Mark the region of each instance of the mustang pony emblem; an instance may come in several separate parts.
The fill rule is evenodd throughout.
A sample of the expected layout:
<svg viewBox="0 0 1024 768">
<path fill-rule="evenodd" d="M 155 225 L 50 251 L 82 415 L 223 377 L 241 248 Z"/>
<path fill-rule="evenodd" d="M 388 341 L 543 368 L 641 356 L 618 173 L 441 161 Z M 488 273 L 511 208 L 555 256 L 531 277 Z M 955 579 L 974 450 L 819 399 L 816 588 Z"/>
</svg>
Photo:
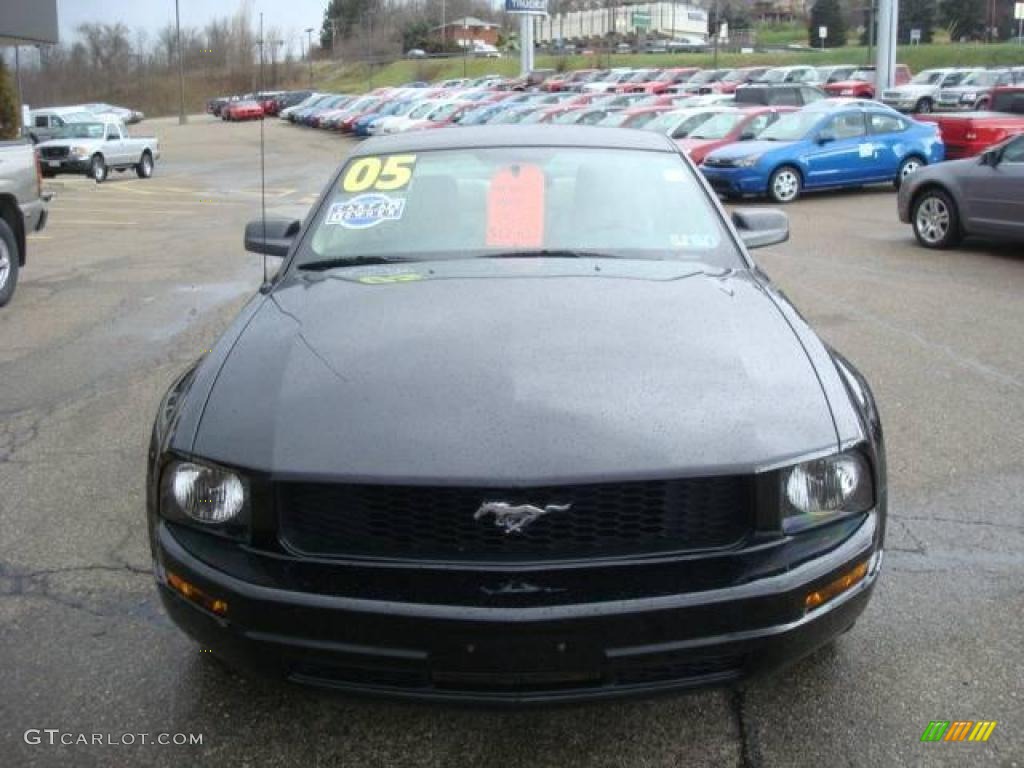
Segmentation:
<svg viewBox="0 0 1024 768">
<path fill-rule="evenodd" d="M 571 508 L 571 504 L 561 505 L 547 505 L 543 508 L 526 504 L 513 506 L 505 502 L 484 502 L 474 514 L 474 520 L 479 520 L 493 513 L 495 525 L 503 530 L 506 534 L 521 533 L 525 527 L 529 525 L 542 516 L 555 512 L 565 512 Z"/>
</svg>

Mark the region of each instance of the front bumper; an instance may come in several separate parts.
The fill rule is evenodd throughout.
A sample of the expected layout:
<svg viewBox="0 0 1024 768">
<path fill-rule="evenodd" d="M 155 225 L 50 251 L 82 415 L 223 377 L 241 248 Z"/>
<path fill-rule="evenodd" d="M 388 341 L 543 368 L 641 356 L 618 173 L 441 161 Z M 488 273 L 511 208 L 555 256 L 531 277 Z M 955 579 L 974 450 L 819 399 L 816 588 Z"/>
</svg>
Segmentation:
<svg viewBox="0 0 1024 768">
<path fill-rule="evenodd" d="M 40 163 L 42 170 L 49 174 L 83 174 L 89 171 L 91 160 L 89 157 L 83 158 L 67 157 L 53 160 L 47 159 L 41 159 Z"/>
<path fill-rule="evenodd" d="M 178 530 L 158 522 L 152 534 L 160 596 L 171 619 L 206 648 L 247 670 L 285 678 L 301 684 L 362 694 L 433 701 L 515 704 L 587 700 L 725 684 L 801 658 L 850 628 L 866 606 L 881 566 L 881 516 L 873 511 L 854 523 L 829 552 L 791 567 L 775 562 L 773 575 L 706 590 L 600 602 L 513 605 L 532 596 L 494 597 L 486 606 L 353 597 L 337 593 L 373 587 L 362 579 L 340 576 L 340 568 L 324 564 L 305 564 L 322 574 L 311 580 L 309 570 L 267 559 L 254 568 L 252 580 L 236 578 L 187 550 Z M 804 607 L 805 596 L 861 562 L 869 563 L 867 576 L 848 591 L 808 613 Z M 219 617 L 188 601 L 166 585 L 166 573 L 173 573 L 229 605 L 227 617 Z M 411 596 L 431 574 L 418 568 L 404 575 Z M 289 577 L 288 589 L 275 577 L 268 586 L 267 574 L 279 568 Z M 694 563 L 676 562 L 680 575 Z"/>
<path fill-rule="evenodd" d="M 764 195 L 767 190 L 767 178 L 756 166 L 747 168 L 708 166 L 703 164 L 698 167 L 716 193 L 728 197 L 740 197 L 748 195 Z"/>
<path fill-rule="evenodd" d="M 44 193 L 45 199 L 41 198 L 21 205 L 20 208 L 23 216 L 24 224 L 24 231 L 27 233 L 38 232 L 45 228 L 48 218 L 48 208 L 46 202 L 50 196 L 48 193 Z"/>
</svg>

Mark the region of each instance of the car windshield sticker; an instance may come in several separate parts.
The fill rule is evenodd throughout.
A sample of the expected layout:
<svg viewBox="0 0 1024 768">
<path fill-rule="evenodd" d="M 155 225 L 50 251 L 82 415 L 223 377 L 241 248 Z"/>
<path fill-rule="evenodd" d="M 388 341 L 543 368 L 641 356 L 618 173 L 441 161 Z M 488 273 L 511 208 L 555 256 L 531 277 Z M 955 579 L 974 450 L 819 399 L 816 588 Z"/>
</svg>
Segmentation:
<svg viewBox="0 0 1024 768">
<path fill-rule="evenodd" d="M 873 144 L 868 143 L 864 144 L 859 144 L 859 156 L 862 158 L 869 158 L 873 156 L 874 150 Z"/>
<path fill-rule="evenodd" d="M 348 229 L 367 229 L 386 221 L 400 220 L 404 212 L 406 200 L 402 198 L 395 198 L 385 195 L 373 193 L 360 195 L 345 201 L 334 203 L 329 210 L 325 224 L 330 225 L 339 225 Z"/>
<path fill-rule="evenodd" d="M 371 189 L 380 192 L 389 192 L 404 189 L 409 183 L 412 177 L 416 161 L 416 155 L 391 155 L 386 157 L 371 156 L 358 158 L 352 162 L 344 174 L 341 185 L 344 192 L 355 193 L 365 192 Z"/>
<path fill-rule="evenodd" d="M 530 164 L 514 164 L 501 169 L 491 179 L 487 200 L 486 245 L 492 247 L 536 248 L 542 246 L 544 237 L 545 181 L 544 173 L 538 166 Z"/>
<path fill-rule="evenodd" d="M 710 249 L 715 248 L 718 244 L 718 239 L 715 235 L 709 234 L 670 234 L 670 242 L 673 247 L 687 249 Z"/>
</svg>

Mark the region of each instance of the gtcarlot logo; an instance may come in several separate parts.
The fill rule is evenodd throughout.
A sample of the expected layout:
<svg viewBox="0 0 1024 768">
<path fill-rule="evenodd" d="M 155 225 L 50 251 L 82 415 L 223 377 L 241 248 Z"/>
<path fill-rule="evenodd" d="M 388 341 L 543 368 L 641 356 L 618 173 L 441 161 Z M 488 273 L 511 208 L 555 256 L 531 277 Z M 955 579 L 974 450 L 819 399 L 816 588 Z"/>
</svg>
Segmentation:
<svg viewBox="0 0 1024 768">
<path fill-rule="evenodd" d="M 141 745 L 182 746 L 195 746 L 203 744 L 204 734 L 180 733 L 101 733 L 67 732 L 56 729 L 29 729 L 25 731 L 23 737 L 26 744 L 33 745 L 66 745 L 123 746 Z"/>
</svg>

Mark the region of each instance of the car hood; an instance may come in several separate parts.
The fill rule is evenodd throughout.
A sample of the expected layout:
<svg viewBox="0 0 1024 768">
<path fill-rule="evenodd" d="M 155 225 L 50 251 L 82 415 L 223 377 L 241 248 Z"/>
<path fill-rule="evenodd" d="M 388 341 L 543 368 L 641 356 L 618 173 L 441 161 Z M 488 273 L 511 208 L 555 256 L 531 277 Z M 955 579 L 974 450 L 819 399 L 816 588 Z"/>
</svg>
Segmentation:
<svg viewBox="0 0 1024 768">
<path fill-rule="evenodd" d="M 758 155 L 790 147 L 797 142 L 780 141 L 752 140 L 730 144 L 715 150 L 711 153 L 714 157 L 734 160 L 754 155 Z"/>
<path fill-rule="evenodd" d="M 933 84 L 906 84 L 884 89 L 884 93 L 896 93 L 902 95 L 913 95 L 931 93 L 938 90 L 938 86 Z"/>
<path fill-rule="evenodd" d="M 826 90 L 831 90 L 854 89 L 866 86 L 874 88 L 871 82 L 860 80 L 845 80 L 843 81 L 835 81 L 824 86 Z"/>
<path fill-rule="evenodd" d="M 747 271 L 708 276 L 692 264 L 663 262 L 512 259 L 409 264 L 400 275 L 349 269 L 289 279 L 265 300 L 227 357 L 212 388 L 195 438 L 194 453 L 211 460 L 286 476 L 329 477 L 364 481 L 531 484 L 749 471 L 819 451 L 837 449 L 837 435 L 829 407 L 807 353 L 775 302 Z"/>
</svg>

